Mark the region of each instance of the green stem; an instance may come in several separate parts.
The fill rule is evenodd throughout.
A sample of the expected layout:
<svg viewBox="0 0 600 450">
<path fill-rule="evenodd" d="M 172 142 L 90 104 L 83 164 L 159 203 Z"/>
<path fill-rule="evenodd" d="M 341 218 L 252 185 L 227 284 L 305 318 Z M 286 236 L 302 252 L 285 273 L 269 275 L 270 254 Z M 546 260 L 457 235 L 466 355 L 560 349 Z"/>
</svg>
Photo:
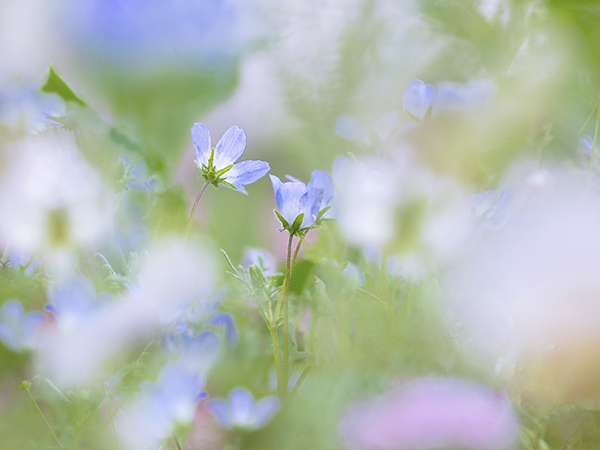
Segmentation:
<svg viewBox="0 0 600 450">
<path fill-rule="evenodd" d="M 27 388 L 27 392 L 36 407 L 36 408 L 42 417 L 52 434 L 52 435 L 60 447 L 62 449 L 66 449 L 65 448 L 59 440 L 53 430 L 51 426 L 45 417 L 43 413 L 39 407 L 35 399 L 31 393 L 29 388 L 28 390 Z"/>
<path fill-rule="evenodd" d="M 591 157 L 590 161 L 589 174 L 589 179 L 591 180 L 593 164 L 595 154 L 595 150 L 597 142 L 598 132 L 600 125 L 600 102 L 598 105 L 598 109 L 595 127 L 594 137 L 592 145 Z"/>
<path fill-rule="evenodd" d="M 288 242 L 286 262 L 286 270 L 283 302 L 284 316 L 284 323 L 283 321 L 284 329 L 284 350 L 283 373 L 282 379 L 283 387 L 282 389 L 285 389 L 285 397 L 287 397 L 287 391 L 289 372 L 289 289 L 291 277 L 291 253 L 293 234 L 290 232 Z"/>
<path fill-rule="evenodd" d="M 312 363 L 311 365 L 307 366 L 296 383 L 290 395 L 290 398 L 292 398 L 296 395 L 300 388 L 302 384 L 313 368 L 313 367 Z"/>
<path fill-rule="evenodd" d="M 112 413 L 109 418 L 105 423 L 100 433 L 93 444 L 92 445 L 89 450 L 95 450 L 106 430 L 112 422 L 114 424 L 113 420 L 119 410 L 124 402 L 124 400 L 122 400 L 117 406 Z"/>
<path fill-rule="evenodd" d="M 271 336 L 273 348 L 277 379 L 278 393 L 281 399 L 285 399 L 287 389 L 285 389 L 286 385 L 283 381 L 283 374 L 279 343 L 277 335 L 277 328 L 273 325 L 269 325 L 269 329 Z"/>
<path fill-rule="evenodd" d="M 190 215 L 187 223 L 185 235 L 185 239 L 187 240 L 189 233 L 194 217 L 197 206 L 206 189 L 211 182 L 211 179 L 208 179 L 204 184 L 197 196 L 192 207 Z"/>
<path fill-rule="evenodd" d="M 299 251 L 300 248 L 306 236 L 306 233 L 304 233 L 299 239 L 293 255 L 291 265 L 292 267 L 292 269 L 295 264 Z"/>
<path fill-rule="evenodd" d="M 172 436 L 174 437 L 174 440 L 178 450 L 182 450 L 182 448 L 176 436 Z"/>
<path fill-rule="evenodd" d="M 106 387 L 107 386 L 104 386 L 105 396 L 107 401 L 107 405 L 109 410 L 109 414 L 111 418 L 112 427 L 115 438 L 116 444 L 117 444 L 117 448 L 120 448 L 119 440 L 117 434 L 116 429 L 114 424 L 112 408 L 110 402 L 110 401 Z"/>
</svg>

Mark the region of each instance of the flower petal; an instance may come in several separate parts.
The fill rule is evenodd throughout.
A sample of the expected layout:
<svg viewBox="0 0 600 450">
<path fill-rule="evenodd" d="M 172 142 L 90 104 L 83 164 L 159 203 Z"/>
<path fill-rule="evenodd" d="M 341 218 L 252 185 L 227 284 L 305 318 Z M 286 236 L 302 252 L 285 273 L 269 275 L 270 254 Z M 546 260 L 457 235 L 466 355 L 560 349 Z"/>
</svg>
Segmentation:
<svg viewBox="0 0 600 450">
<path fill-rule="evenodd" d="M 304 213 L 304 215 L 301 228 L 307 228 L 314 224 L 320 210 L 324 193 L 323 189 L 315 188 L 309 188 L 307 192 L 300 198 L 300 213 Z"/>
<path fill-rule="evenodd" d="M 308 185 L 309 188 L 321 189 L 323 192 L 323 196 L 322 203 L 319 208 L 321 209 L 329 205 L 329 203 L 334 193 L 334 188 L 333 183 L 329 175 L 325 171 L 321 170 L 316 170 L 312 172 L 312 177 Z"/>
<path fill-rule="evenodd" d="M 244 388 L 235 387 L 231 392 L 229 398 L 229 405 L 231 409 L 231 416 L 232 424 L 242 427 L 246 427 L 252 424 L 254 405 L 254 399 L 251 393 Z"/>
<path fill-rule="evenodd" d="M 287 183 L 282 183 L 276 193 L 276 200 L 278 207 L 280 213 L 289 224 L 292 225 L 299 214 L 306 212 L 301 209 L 301 199 L 307 192 L 307 187 L 304 183 L 296 182 L 285 182 Z M 304 220 L 307 220 L 306 215 Z"/>
<path fill-rule="evenodd" d="M 209 411 L 214 415 L 219 423 L 223 428 L 230 429 L 232 425 L 230 418 L 230 414 L 228 405 L 223 400 L 219 399 L 211 399 L 206 402 L 206 406 Z"/>
<path fill-rule="evenodd" d="M 428 108 L 433 104 L 436 96 L 436 92 L 434 87 L 430 85 L 426 85 L 423 81 L 416 79 L 409 84 L 403 95 L 402 104 L 404 109 L 408 111 L 416 117 L 422 120 L 424 118 Z"/>
<path fill-rule="evenodd" d="M 211 143 L 211 137 L 210 132 L 204 124 L 200 123 L 195 123 L 191 130 L 192 138 L 197 162 L 200 166 L 203 164 L 207 164 L 211 153 L 212 148 Z"/>
<path fill-rule="evenodd" d="M 504 209 L 509 204 L 512 199 L 514 195 L 514 190 L 511 186 L 506 186 L 503 190 L 500 196 L 497 201 L 493 205 L 494 211 L 498 212 Z"/>
<path fill-rule="evenodd" d="M 235 164 L 224 176 L 226 181 L 236 187 L 238 191 L 247 194 L 247 193 L 243 187 L 244 185 L 253 183 L 263 177 L 269 172 L 270 168 L 269 164 L 263 161 L 248 160 Z"/>
<path fill-rule="evenodd" d="M 474 194 L 469 197 L 471 205 L 475 209 L 475 213 L 477 218 L 481 217 L 482 214 L 490 208 L 493 202 L 496 197 L 496 190 L 489 190 L 480 193 Z"/>
<path fill-rule="evenodd" d="M 213 161 L 214 165 L 217 170 L 221 170 L 235 163 L 240 158 L 244 151 L 246 146 L 246 135 L 244 131 L 236 126 L 233 126 L 227 130 L 219 140 L 215 148 L 214 160 Z"/>
<path fill-rule="evenodd" d="M 273 175 L 269 175 L 273 188 L 273 189 L 276 196 L 277 192 L 283 183 L 281 181 L 277 176 Z M 279 208 L 279 203 L 278 206 Z"/>
</svg>

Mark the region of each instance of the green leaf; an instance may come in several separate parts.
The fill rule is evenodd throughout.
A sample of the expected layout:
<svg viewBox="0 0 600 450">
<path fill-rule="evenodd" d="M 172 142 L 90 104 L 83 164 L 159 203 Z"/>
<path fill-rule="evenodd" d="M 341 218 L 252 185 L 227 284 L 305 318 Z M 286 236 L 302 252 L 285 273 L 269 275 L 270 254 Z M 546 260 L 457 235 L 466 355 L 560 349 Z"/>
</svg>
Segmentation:
<svg viewBox="0 0 600 450">
<path fill-rule="evenodd" d="M 87 106 L 85 102 L 78 97 L 61 77 L 57 73 L 50 64 L 49 71 L 49 75 L 45 85 L 41 89 L 42 92 L 52 93 L 56 93 L 66 102 L 71 101 L 83 106 Z"/>
<path fill-rule="evenodd" d="M 426 123 L 426 124 L 431 122 L 432 114 L 432 106 L 430 106 L 427 110 L 427 111 L 424 118 L 424 123 Z"/>
<path fill-rule="evenodd" d="M 407 114 L 411 121 L 418 122 L 419 122 L 419 119 L 410 112 L 409 111 L 405 109 L 405 113 Z"/>
<path fill-rule="evenodd" d="M 275 214 L 282 224 L 282 227 L 285 229 L 289 229 L 289 224 L 277 210 L 274 210 Z"/>
<path fill-rule="evenodd" d="M 263 273 L 259 266 L 253 265 L 249 267 L 249 273 L 253 288 L 257 289 L 261 289 L 265 287 L 267 282 L 266 278 Z"/>
<path fill-rule="evenodd" d="M 315 265 L 313 262 L 306 260 L 303 260 L 296 262 L 293 268 L 291 277 L 290 286 L 290 292 L 299 295 L 303 293 L 308 287 L 313 277 Z"/>
<path fill-rule="evenodd" d="M 292 233 L 297 233 L 300 229 L 304 217 L 304 213 L 298 215 L 294 221 L 294 222 L 291 229 Z"/>
<path fill-rule="evenodd" d="M 317 220 L 321 219 L 321 218 L 325 213 L 331 209 L 331 206 L 329 206 L 324 208 L 318 213 Z"/>
</svg>

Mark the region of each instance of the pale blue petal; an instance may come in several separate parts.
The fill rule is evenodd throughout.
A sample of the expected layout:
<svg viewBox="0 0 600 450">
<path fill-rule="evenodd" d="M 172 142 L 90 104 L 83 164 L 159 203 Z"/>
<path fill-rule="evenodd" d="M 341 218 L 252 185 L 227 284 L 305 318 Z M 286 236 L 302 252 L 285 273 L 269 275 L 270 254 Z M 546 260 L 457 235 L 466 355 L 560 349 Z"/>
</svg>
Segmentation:
<svg viewBox="0 0 600 450">
<path fill-rule="evenodd" d="M 478 218 L 486 211 L 490 208 L 496 197 L 496 190 L 490 190 L 479 193 L 471 195 L 469 198 L 470 199 L 471 207 L 475 208 L 475 213 Z"/>
<path fill-rule="evenodd" d="M 195 123 L 191 130 L 192 138 L 193 143 L 197 162 L 201 165 L 208 163 L 212 149 L 210 132 L 204 124 L 200 123 Z"/>
<path fill-rule="evenodd" d="M 231 429 L 232 425 L 230 418 L 230 413 L 228 405 L 224 401 L 220 399 L 211 399 L 206 402 L 206 406 L 209 411 L 214 414 L 217 420 L 222 427 L 226 429 Z"/>
<path fill-rule="evenodd" d="M 15 352 L 19 353 L 23 351 L 23 350 L 16 336 L 13 328 L 8 325 L 4 323 L 0 323 L 0 341 L 2 341 L 6 347 Z"/>
<path fill-rule="evenodd" d="M 579 140 L 579 144 L 580 148 L 586 152 L 587 154 L 591 156 L 593 144 L 593 139 L 589 136 L 585 136 L 587 137 L 582 138 Z"/>
<path fill-rule="evenodd" d="M 23 308 L 20 302 L 15 300 L 11 300 L 4 303 L 1 310 L 0 314 L 3 321 L 15 325 L 19 324 L 23 316 Z"/>
<path fill-rule="evenodd" d="M 403 95 L 402 104 L 404 109 L 408 111 L 416 117 L 423 120 L 428 109 L 433 103 L 436 96 L 436 92 L 434 87 L 430 85 L 426 85 L 423 81 L 416 79 L 409 84 Z"/>
<path fill-rule="evenodd" d="M 208 319 L 207 325 L 220 326 L 224 327 L 226 334 L 227 338 L 232 345 L 237 345 L 239 341 L 239 335 L 232 315 L 228 313 L 222 312 L 218 312 Z"/>
<path fill-rule="evenodd" d="M 244 185 L 253 183 L 263 177 L 269 172 L 270 168 L 269 164 L 263 161 L 247 160 L 236 164 L 224 175 L 225 181 L 233 185 L 241 192 L 247 194 L 247 193 L 243 187 Z"/>
<path fill-rule="evenodd" d="M 244 131 L 236 126 L 232 126 L 222 136 L 215 147 L 215 151 L 213 163 L 217 171 L 221 170 L 235 163 L 241 156 L 244 152 L 246 145 L 246 135 Z"/>
<path fill-rule="evenodd" d="M 438 88 L 438 93 L 435 99 L 435 110 L 446 110 L 455 111 L 471 109 L 479 107 L 491 101 L 496 94 L 497 88 L 493 82 L 488 80 L 473 80 L 466 84 L 461 84 L 449 82 L 441 82 Z"/>
<path fill-rule="evenodd" d="M 276 176 L 274 175 L 269 175 L 269 177 L 271 181 L 275 195 L 277 194 L 277 192 L 281 186 L 282 184 L 281 180 Z"/>
<path fill-rule="evenodd" d="M 504 209 L 509 204 L 512 199 L 514 195 L 514 189 L 509 186 L 504 188 L 500 196 L 497 201 L 493 205 L 493 211 L 500 211 Z"/>
<path fill-rule="evenodd" d="M 339 186 L 340 182 L 347 176 L 348 172 L 354 168 L 354 164 L 351 159 L 346 156 L 338 156 L 334 161 L 332 167 L 332 172 L 335 183 Z"/>
<path fill-rule="evenodd" d="M 307 193 L 307 187 L 303 183 L 289 182 L 282 183 L 276 193 L 276 200 L 280 215 L 289 223 L 290 227 L 294 222 L 298 215 L 304 212 L 301 208 L 300 202 L 302 197 Z M 306 215 L 303 219 L 306 220 Z"/>
<path fill-rule="evenodd" d="M 229 398 L 229 402 L 231 414 L 231 420 L 234 425 L 245 427 L 252 423 L 252 419 L 254 407 L 254 399 L 251 393 L 247 389 L 236 387 L 231 392 Z"/>
<path fill-rule="evenodd" d="M 286 177 L 289 181 L 294 182 L 303 183 L 302 181 L 290 175 L 286 175 Z"/>
<path fill-rule="evenodd" d="M 306 228 L 313 225 L 319 213 L 324 193 L 322 189 L 314 188 L 309 188 L 307 192 L 300 198 L 300 212 L 305 214 L 304 215 L 301 228 Z"/>
<path fill-rule="evenodd" d="M 490 231 L 497 231 L 503 229 L 508 223 L 510 219 L 510 213 L 506 210 L 500 211 L 492 217 L 488 218 L 483 225 L 484 228 Z"/>
<path fill-rule="evenodd" d="M 34 347 L 38 342 L 40 327 L 45 320 L 45 315 L 40 312 L 33 312 L 28 314 L 23 323 L 23 343 L 29 347 Z"/>
<path fill-rule="evenodd" d="M 309 188 L 320 189 L 323 191 L 323 198 L 319 209 L 322 209 L 328 205 L 334 193 L 334 188 L 332 180 L 326 172 L 322 170 L 316 170 L 312 172 L 312 176 L 310 181 L 308 185 Z"/>
<path fill-rule="evenodd" d="M 256 403 L 254 413 L 254 428 L 257 429 L 264 427 L 280 409 L 280 403 L 279 399 L 275 396 L 269 396 L 263 398 Z"/>
</svg>

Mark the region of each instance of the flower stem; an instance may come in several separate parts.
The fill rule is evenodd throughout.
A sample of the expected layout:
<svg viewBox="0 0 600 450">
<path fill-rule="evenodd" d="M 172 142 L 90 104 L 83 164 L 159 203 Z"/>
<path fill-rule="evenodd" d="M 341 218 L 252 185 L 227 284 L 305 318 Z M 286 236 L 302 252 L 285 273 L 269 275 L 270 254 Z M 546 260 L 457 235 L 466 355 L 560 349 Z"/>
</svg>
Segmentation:
<svg viewBox="0 0 600 450">
<path fill-rule="evenodd" d="M 282 400 L 285 398 L 287 391 L 283 388 L 286 386 L 283 382 L 282 369 L 282 365 L 280 352 L 279 341 L 278 341 L 276 325 L 273 324 L 268 327 L 270 332 L 272 341 L 274 356 L 277 377 L 277 381 L 278 391 L 279 395 Z"/>
<path fill-rule="evenodd" d="M 285 397 L 287 397 L 288 392 L 289 362 L 289 292 L 291 276 L 291 253 L 293 234 L 290 232 L 288 242 L 286 264 L 286 269 L 283 304 L 284 314 L 284 323 L 283 321 L 284 329 L 284 355 L 282 381 L 283 387 L 279 389 L 281 392 L 285 392 Z"/>
<path fill-rule="evenodd" d="M 204 184 L 201 189 L 196 198 L 192 207 L 190 215 L 187 223 L 185 235 L 185 239 L 187 240 L 191 226 L 195 213 L 197 206 L 203 194 L 208 186 L 211 182 L 209 178 Z"/>
<path fill-rule="evenodd" d="M 306 236 L 306 233 L 303 233 L 301 237 L 299 239 L 292 258 L 291 266 L 293 267 L 295 264 L 299 251 L 300 248 Z"/>
<path fill-rule="evenodd" d="M 26 389 L 27 392 L 36 407 L 36 408 L 42 417 L 44 421 L 50 430 L 52 434 L 52 435 L 60 447 L 60 448 L 64 450 L 65 448 L 62 444 L 57 437 L 48 421 L 45 417 L 44 415 L 32 394 L 31 395 L 30 389 Z"/>
<path fill-rule="evenodd" d="M 111 419 L 112 427 L 115 439 L 117 446 L 117 448 L 120 448 L 119 440 L 117 434 L 114 422 L 114 418 L 112 409 L 106 386 L 104 386 L 104 390 L 108 408 L 109 410 L 109 415 Z"/>
</svg>

